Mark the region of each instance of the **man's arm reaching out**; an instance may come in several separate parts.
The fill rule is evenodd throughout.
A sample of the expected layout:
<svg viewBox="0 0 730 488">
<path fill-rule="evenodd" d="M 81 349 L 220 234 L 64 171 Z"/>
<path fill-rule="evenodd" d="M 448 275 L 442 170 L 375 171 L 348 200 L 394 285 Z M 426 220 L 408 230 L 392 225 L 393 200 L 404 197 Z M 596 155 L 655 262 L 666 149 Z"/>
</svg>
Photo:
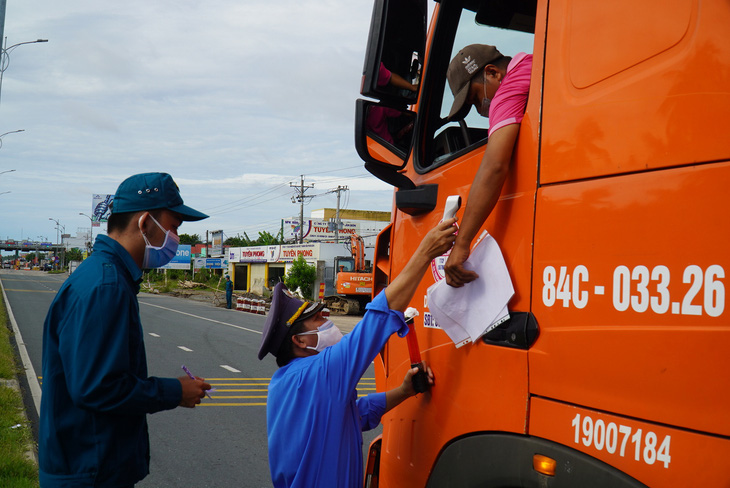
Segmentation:
<svg viewBox="0 0 730 488">
<path fill-rule="evenodd" d="M 497 202 L 508 173 L 513 152 L 520 126 L 519 124 L 511 124 L 497 130 L 490 137 L 483 159 L 471 187 L 463 219 L 453 248 L 445 265 L 446 283 L 455 287 L 460 287 L 478 277 L 476 273 L 467 269 L 463 265 L 470 253 L 471 243 L 490 214 Z"/>
<path fill-rule="evenodd" d="M 454 243 L 456 227 L 452 225 L 456 222 L 455 218 L 442 222 L 428 232 L 402 271 L 385 290 L 387 300 L 389 308 L 393 310 L 404 311 L 410 302 L 424 274 L 432 260 L 446 252 Z"/>
</svg>

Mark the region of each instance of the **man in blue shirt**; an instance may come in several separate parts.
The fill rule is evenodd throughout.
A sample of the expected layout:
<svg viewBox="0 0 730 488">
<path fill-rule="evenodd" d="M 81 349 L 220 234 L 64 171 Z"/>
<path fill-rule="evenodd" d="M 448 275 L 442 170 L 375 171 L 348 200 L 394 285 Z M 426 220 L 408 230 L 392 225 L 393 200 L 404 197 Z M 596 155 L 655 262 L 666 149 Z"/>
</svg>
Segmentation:
<svg viewBox="0 0 730 488">
<path fill-rule="evenodd" d="M 404 336 L 408 331 L 403 314 L 431 261 L 448 250 L 455 239 L 454 219 L 450 219 L 429 232 L 399 276 L 367 306 L 366 314 L 350 334 L 344 337 L 336 326 L 322 316 L 322 304 L 301 301 L 290 294 L 282 284 L 276 286 L 258 357 L 262 359 L 269 353 L 275 356 L 280 367 L 270 381 L 267 407 L 267 421 L 270 469 L 274 486 L 279 487 L 360 487 L 363 483 L 362 448 L 362 431 L 376 427 L 384 413 L 415 394 L 410 378 L 418 369 L 410 370 L 401 386 L 385 393 L 376 393 L 358 399 L 356 386 L 365 371 L 393 333 Z M 433 384 L 433 376 L 428 369 L 429 383 Z"/>
<path fill-rule="evenodd" d="M 149 377 L 137 297 L 143 269 L 165 265 L 175 254 L 178 242 L 177 229 L 182 222 L 200 220 L 208 216 L 185 205 L 171 176 L 163 173 L 147 173 L 133 176 L 122 182 L 115 195 L 108 223 L 108 235 L 97 236 L 94 251 L 63 284 L 51 305 L 44 324 L 43 357 L 43 384 L 39 436 L 39 463 L 40 483 L 43 488 L 62 487 L 130 487 L 148 475 L 150 454 L 146 414 L 181 406 L 193 408 L 211 386 L 202 379 Z"/>
<path fill-rule="evenodd" d="M 226 286 L 225 290 L 226 296 L 226 308 L 231 310 L 232 306 L 232 301 L 233 283 L 229 275 L 226 275 Z"/>
</svg>

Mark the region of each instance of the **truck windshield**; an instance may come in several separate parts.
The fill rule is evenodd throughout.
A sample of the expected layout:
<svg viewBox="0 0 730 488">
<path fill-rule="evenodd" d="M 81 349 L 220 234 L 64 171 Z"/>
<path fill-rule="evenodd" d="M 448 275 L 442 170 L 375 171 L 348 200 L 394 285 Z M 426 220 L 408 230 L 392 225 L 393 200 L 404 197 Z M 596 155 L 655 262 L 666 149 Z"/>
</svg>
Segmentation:
<svg viewBox="0 0 730 488">
<path fill-rule="evenodd" d="M 450 55 L 445 65 L 439 67 L 440 76 L 446 77 L 446 69 L 449 61 L 464 47 L 471 44 L 488 44 L 495 45 L 504 56 L 513 56 L 521 52 L 533 53 L 534 34 L 497 28 L 478 24 L 475 19 L 476 13 L 465 8 L 461 12 Z M 445 162 L 452 155 L 468 146 L 483 142 L 487 135 L 490 120 L 479 115 L 476 110 L 472 108 L 464 120 L 469 132 L 469 140 L 464 142 L 463 133 L 458 121 L 449 122 L 434 131 L 434 149 L 429 160 L 421 161 L 421 165 L 426 167 Z M 440 96 L 440 107 L 439 111 L 442 125 L 449 112 L 454 99 L 447 83 L 443 83 L 443 91 Z M 436 93 L 435 100 L 439 99 Z"/>
</svg>

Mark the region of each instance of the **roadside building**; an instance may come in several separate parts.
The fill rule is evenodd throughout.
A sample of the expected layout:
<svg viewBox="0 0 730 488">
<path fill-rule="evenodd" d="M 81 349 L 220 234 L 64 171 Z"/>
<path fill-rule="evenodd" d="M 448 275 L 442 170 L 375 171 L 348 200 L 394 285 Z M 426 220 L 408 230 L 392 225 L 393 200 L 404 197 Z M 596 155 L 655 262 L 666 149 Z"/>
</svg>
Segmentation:
<svg viewBox="0 0 730 488">
<path fill-rule="evenodd" d="M 347 246 L 343 244 L 325 243 L 306 243 L 299 244 L 263 246 L 230 248 L 228 252 L 229 262 L 229 269 L 234 285 L 234 290 L 252 292 L 260 295 L 264 294 L 264 288 L 271 290 L 278 282 L 283 281 L 294 260 L 299 256 L 303 257 L 307 263 L 316 267 L 317 275 L 314 287 L 316 295 L 320 289 L 320 285 L 324 283 L 324 295 L 333 294 L 334 286 L 332 277 L 334 273 L 334 259 L 338 256 L 349 256 L 350 252 Z"/>
<path fill-rule="evenodd" d="M 374 248 L 376 236 L 390 223 L 391 212 L 343 209 L 340 210 L 340 225 L 336 232 L 335 223 L 337 212 L 334 208 L 323 208 L 312 211 L 309 219 L 304 219 L 304 226 L 301 232 L 304 242 L 342 242 L 349 243 L 351 235 L 357 235 L 362 237 L 366 248 Z M 285 242 L 298 242 L 300 235 L 299 217 L 292 217 L 283 221 L 283 230 Z"/>
<path fill-rule="evenodd" d="M 314 286 L 315 299 L 321 292 L 325 296 L 335 294 L 335 257 L 351 257 L 351 236 L 363 237 L 366 268 L 372 261 L 376 237 L 390 222 L 390 212 L 340 209 L 340 227 L 336 229 L 336 209 L 325 208 L 312 211 L 309 219 L 304 220 L 304 228 L 300 230 L 299 218 L 283 219 L 282 224 L 284 240 L 290 244 L 266 246 L 244 247 L 233 247 L 228 249 L 229 269 L 234 285 L 234 290 L 263 294 L 265 289 L 271 290 L 279 281 L 283 281 L 294 259 L 301 255 L 308 263 L 316 267 L 317 277 Z M 296 243 L 302 234 L 304 242 Z"/>
</svg>

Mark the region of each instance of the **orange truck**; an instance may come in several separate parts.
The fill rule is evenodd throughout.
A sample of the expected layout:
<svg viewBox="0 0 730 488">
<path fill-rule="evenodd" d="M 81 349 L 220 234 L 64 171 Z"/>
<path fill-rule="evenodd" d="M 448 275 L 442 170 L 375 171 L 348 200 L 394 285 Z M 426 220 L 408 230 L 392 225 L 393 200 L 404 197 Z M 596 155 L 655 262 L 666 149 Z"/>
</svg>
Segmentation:
<svg viewBox="0 0 730 488">
<path fill-rule="evenodd" d="M 458 348 L 431 317 L 426 289 L 442 277 L 437 262 L 425 276 L 411 305 L 421 312 L 414 322 L 422 357 L 435 372 L 436 386 L 383 416 L 383 434 L 369 446 L 365 486 L 403 487 L 478 486 L 511 487 L 729 487 L 730 483 L 730 316 L 725 303 L 730 265 L 730 145 L 727 138 L 730 109 L 730 4 L 725 0 L 482 0 L 376 0 L 365 62 L 361 99 L 356 104 L 356 149 L 373 175 L 394 186 L 392 223 L 379 235 L 374 258 L 374 294 L 400 273 L 423 235 L 441 220 L 447 196 L 458 195 L 465 201 L 487 145 L 488 120 L 473 113 L 460 123 L 445 120 L 453 99 L 445 77 L 449 61 L 465 44 L 495 44 L 503 54 L 533 53 L 530 93 L 510 169 L 498 203 L 483 226 L 499 244 L 516 292 L 508 304 L 511 317 L 500 337 L 483 338 Z M 375 363 L 379 392 L 399 386 L 410 363 L 406 340 L 392 337 Z M 419 86 L 416 93 L 377 83 L 380 64 Z M 373 130 L 371 118 L 385 119 L 391 138 Z"/>
</svg>

